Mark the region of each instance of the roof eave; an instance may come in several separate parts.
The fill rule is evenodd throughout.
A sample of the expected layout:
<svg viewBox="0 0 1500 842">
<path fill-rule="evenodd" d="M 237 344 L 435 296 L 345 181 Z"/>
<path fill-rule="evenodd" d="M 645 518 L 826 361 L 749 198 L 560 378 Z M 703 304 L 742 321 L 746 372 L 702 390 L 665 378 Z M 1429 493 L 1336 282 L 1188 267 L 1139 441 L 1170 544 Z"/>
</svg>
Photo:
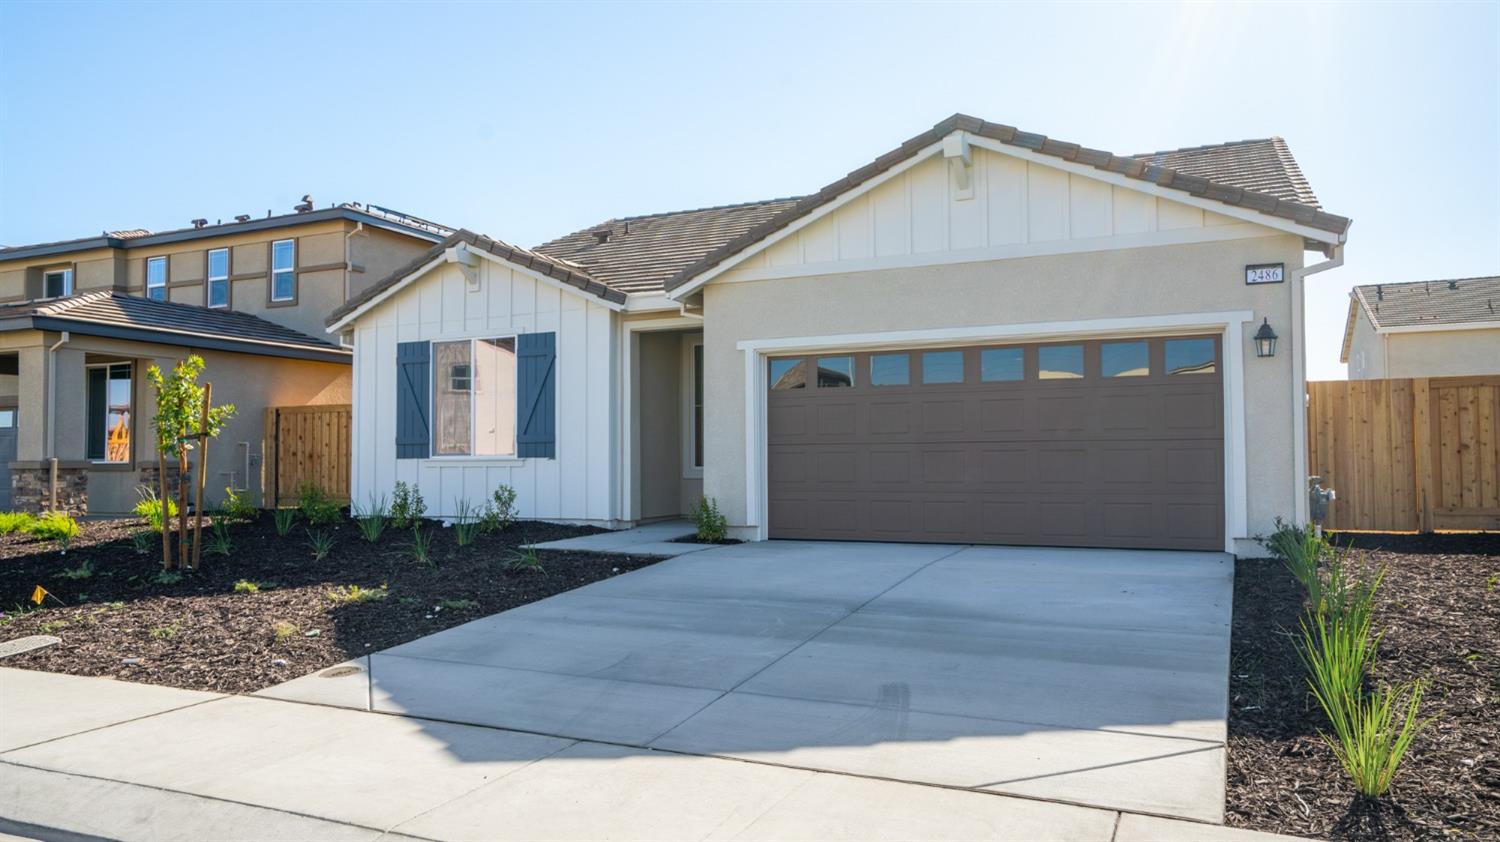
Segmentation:
<svg viewBox="0 0 1500 842">
<path fill-rule="evenodd" d="M 265 341 L 243 340 L 161 329 L 102 324 L 88 320 L 51 316 L 33 316 L 0 322 L 0 330 L 31 329 L 57 332 L 66 331 L 81 335 L 255 355 L 349 364 L 352 359 L 352 352 L 329 345 L 326 349 Z"/>
</svg>

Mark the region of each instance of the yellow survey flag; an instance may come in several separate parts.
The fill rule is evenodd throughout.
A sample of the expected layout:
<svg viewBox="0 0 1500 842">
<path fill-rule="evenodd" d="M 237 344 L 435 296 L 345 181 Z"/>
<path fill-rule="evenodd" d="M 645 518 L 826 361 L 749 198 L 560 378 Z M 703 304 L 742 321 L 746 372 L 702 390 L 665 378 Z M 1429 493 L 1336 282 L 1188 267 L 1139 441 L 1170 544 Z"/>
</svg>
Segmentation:
<svg viewBox="0 0 1500 842">
<path fill-rule="evenodd" d="M 50 596 L 51 594 L 41 586 L 37 585 L 34 590 L 31 599 L 35 604 L 40 605 L 46 596 Z"/>
</svg>

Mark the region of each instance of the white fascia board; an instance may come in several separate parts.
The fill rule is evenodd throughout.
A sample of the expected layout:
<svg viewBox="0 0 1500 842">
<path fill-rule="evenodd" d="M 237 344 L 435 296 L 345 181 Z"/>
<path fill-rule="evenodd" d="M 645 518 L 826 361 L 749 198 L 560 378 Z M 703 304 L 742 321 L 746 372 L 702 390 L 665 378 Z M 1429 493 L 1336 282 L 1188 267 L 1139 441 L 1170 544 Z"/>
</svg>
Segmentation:
<svg viewBox="0 0 1500 842">
<path fill-rule="evenodd" d="M 652 293 L 633 293 L 628 295 L 623 310 L 630 313 L 641 312 L 679 311 L 681 305 L 662 292 L 654 292 Z"/>
<path fill-rule="evenodd" d="M 941 139 L 919 150 L 912 157 L 869 179 L 786 226 L 735 254 L 681 286 L 667 292 L 667 296 L 675 300 L 679 300 L 697 290 L 714 278 L 846 205 L 854 199 L 905 172 L 944 149 Z"/>
<path fill-rule="evenodd" d="M 908 330 L 748 340 L 737 342 L 737 349 L 762 353 L 775 353 L 849 347 L 871 348 L 949 345 L 991 340 L 1023 340 L 1086 334 L 1090 336 L 1135 335 L 1198 329 L 1222 330 L 1225 326 L 1254 320 L 1254 312 L 1247 310 L 1145 316 Z"/>
<path fill-rule="evenodd" d="M 399 282 L 386 289 L 348 314 L 332 325 L 326 327 L 327 333 L 338 333 L 372 309 L 384 302 L 411 283 L 434 269 L 447 263 L 448 259 L 446 251 L 407 275 Z"/>
<path fill-rule="evenodd" d="M 1500 320 L 1492 321 L 1446 324 L 1426 324 L 1393 326 L 1376 328 L 1376 332 L 1380 334 L 1395 334 L 1481 330 L 1500 329 Z"/>
<path fill-rule="evenodd" d="M 1336 245 L 1344 242 L 1346 236 L 1300 224 L 1292 220 L 1263 213 L 1250 209 L 1196 196 L 1181 190 L 1161 186 L 1151 182 L 1096 168 L 971 134 L 970 143 L 994 152 L 1110 184 L 1267 227 L 1296 234 L 1310 240 Z"/>
</svg>

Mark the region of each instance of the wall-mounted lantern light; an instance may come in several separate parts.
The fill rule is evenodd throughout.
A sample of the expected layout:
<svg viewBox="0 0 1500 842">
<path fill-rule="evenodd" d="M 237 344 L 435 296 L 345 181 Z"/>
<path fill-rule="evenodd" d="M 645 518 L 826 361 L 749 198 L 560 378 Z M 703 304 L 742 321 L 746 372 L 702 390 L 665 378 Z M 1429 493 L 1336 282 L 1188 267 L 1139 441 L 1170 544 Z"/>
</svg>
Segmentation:
<svg viewBox="0 0 1500 842">
<path fill-rule="evenodd" d="M 1276 345 L 1278 338 L 1274 330 L 1269 327 L 1268 318 L 1263 320 L 1262 326 L 1258 329 L 1253 338 L 1257 356 L 1263 358 L 1274 357 Z"/>
</svg>

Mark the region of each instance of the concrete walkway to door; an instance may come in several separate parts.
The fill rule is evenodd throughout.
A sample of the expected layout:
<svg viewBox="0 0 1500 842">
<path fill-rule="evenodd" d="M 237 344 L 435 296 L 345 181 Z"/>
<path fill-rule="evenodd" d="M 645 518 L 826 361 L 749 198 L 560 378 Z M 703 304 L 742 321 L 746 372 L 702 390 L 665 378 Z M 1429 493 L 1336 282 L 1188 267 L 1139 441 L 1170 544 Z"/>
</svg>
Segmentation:
<svg viewBox="0 0 1500 842">
<path fill-rule="evenodd" d="M 1224 554 L 805 542 L 767 542 L 708 549 L 442 632 L 353 662 L 362 670 L 337 678 L 310 676 L 262 692 L 273 697 L 791 767 L 986 791 L 1212 822 L 1223 819 L 1225 718 L 1233 560 Z M 449 750 L 461 757 L 473 748 L 454 744 Z"/>
</svg>

